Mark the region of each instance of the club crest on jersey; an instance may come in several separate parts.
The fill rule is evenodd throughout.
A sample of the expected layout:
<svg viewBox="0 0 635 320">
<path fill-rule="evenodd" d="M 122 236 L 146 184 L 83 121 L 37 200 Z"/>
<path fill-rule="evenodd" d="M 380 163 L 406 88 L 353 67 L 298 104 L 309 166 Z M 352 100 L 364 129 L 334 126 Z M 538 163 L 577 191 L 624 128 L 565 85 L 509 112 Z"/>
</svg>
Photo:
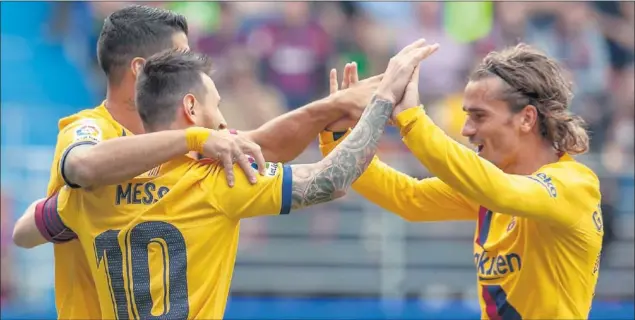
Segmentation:
<svg viewBox="0 0 635 320">
<path fill-rule="evenodd" d="M 528 176 L 533 180 L 534 180 L 539 183 L 544 187 L 546 188 L 552 198 L 558 197 L 557 196 L 557 191 L 552 181 L 551 177 L 550 177 L 543 173 L 539 173 L 534 176 Z"/>
<path fill-rule="evenodd" d="M 85 120 L 80 123 L 78 127 L 74 129 L 74 142 L 85 141 L 100 142 L 102 137 L 101 131 L 95 121 L 89 120 Z"/>
</svg>

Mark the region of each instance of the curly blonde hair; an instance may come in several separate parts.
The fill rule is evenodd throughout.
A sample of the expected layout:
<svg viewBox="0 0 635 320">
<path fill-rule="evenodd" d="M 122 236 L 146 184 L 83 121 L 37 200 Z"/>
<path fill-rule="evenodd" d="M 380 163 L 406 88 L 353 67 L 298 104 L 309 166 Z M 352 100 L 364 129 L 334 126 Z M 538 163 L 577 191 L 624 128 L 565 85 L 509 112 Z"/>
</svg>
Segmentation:
<svg viewBox="0 0 635 320">
<path fill-rule="evenodd" d="M 497 76 L 507 84 L 502 93 L 502 99 L 507 102 L 513 112 L 518 112 L 528 105 L 532 105 L 536 107 L 539 117 L 540 133 L 547 139 L 552 142 L 554 148 L 560 152 L 566 152 L 572 154 L 583 154 L 589 149 L 589 137 L 585 128 L 586 124 L 582 118 L 570 112 L 569 108 L 573 95 L 570 82 L 565 79 L 562 69 L 555 60 L 551 59 L 541 52 L 523 43 L 499 52 L 492 52 L 487 55 L 472 74 L 469 80 L 474 81 L 488 77 Z"/>
</svg>

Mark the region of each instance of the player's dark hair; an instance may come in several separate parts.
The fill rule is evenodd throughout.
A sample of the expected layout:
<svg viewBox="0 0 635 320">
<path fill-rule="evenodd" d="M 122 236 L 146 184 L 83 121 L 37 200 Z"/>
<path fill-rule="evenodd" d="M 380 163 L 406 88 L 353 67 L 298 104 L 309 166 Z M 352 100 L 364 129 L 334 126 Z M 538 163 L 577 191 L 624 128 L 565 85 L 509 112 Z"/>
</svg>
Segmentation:
<svg viewBox="0 0 635 320">
<path fill-rule="evenodd" d="M 188 25 L 185 17 L 169 10 L 141 5 L 132 5 L 116 11 L 106 18 L 98 39 L 97 50 L 99 65 L 111 81 L 117 80 L 121 69 L 129 64 L 132 59 L 136 57 L 146 58 L 156 53 L 173 47 L 173 35 L 180 32 L 188 34 Z"/>
<path fill-rule="evenodd" d="M 565 79 L 562 69 L 557 62 L 529 46 L 521 43 L 514 47 L 509 48 L 499 52 L 491 52 L 483 60 L 470 77 L 472 81 L 494 76 L 499 77 L 506 85 L 502 93 L 502 99 L 506 101 L 513 112 L 519 112 L 528 105 L 533 105 L 537 109 L 541 134 L 550 141 L 558 151 L 573 154 L 580 154 L 586 152 L 589 146 L 589 138 L 585 128 L 585 123 L 583 119 L 571 113 L 569 107 L 573 96 L 570 82 Z"/>
<path fill-rule="evenodd" d="M 137 78 L 135 98 L 135 102 L 142 121 L 146 130 L 151 132 L 160 127 L 168 125 L 174 121 L 177 109 L 180 108 L 184 97 L 190 92 L 201 99 L 206 93 L 202 76 L 210 76 L 212 72 L 212 63 L 207 56 L 189 51 L 171 49 L 152 56 L 148 58 Z"/>
</svg>

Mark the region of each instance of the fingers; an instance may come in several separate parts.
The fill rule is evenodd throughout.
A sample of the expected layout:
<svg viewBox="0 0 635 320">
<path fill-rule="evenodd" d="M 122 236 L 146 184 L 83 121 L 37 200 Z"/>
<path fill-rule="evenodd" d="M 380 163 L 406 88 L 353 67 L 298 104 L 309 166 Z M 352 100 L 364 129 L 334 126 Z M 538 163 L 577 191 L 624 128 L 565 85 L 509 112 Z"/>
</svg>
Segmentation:
<svg viewBox="0 0 635 320">
<path fill-rule="evenodd" d="M 436 43 L 435 44 L 428 46 L 424 46 L 424 47 L 413 50 L 412 55 L 413 53 L 413 58 L 417 63 L 425 59 L 431 55 L 439 49 L 439 45 L 440 44 Z"/>
<path fill-rule="evenodd" d="M 261 175 L 265 175 L 266 171 L 266 162 L 260 146 L 254 143 L 251 143 L 251 145 L 248 150 L 244 150 L 244 151 L 252 156 L 257 164 L 258 170 Z"/>
<path fill-rule="evenodd" d="M 420 48 L 424 46 L 426 42 L 426 40 L 422 38 L 421 38 L 417 40 L 403 48 L 398 54 L 399 55 L 406 54 L 417 48 Z"/>
<path fill-rule="evenodd" d="M 352 62 L 349 82 L 351 85 L 355 85 L 359 81 L 358 66 L 356 62 Z"/>
<path fill-rule="evenodd" d="M 347 89 L 350 85 L 350 79 L 351 67 L 351 63 L 347 63 L 344 68 L 342 82 L 341 89 Z"/>
<path fill-rule="evenodd" d="M 411 81 L 417 83 L 418 83 L 420 71 L 420 64 L 418 64 L 415 68 L 413 73 Z"/>
<path fill-rule="evenodd" d="M 229 186 L 232 187 L 234 186 L 235 180 L 233 169 L 233 164 L 232 157 L 230 153 L 222 153 L 224 154 L 220 155 L 220 160 L 222 165 L 224 169 L 227 180 Z"/>
<path fill-rule="evenodd" d="M 338 91 L 338 85 L 337 72 L 335 68 L 331 69 L 329 76 L 329 82 L 330 94 L 333 94 Z"/>
<path fill-rule="evenodd" d="M 255 184 L 257 181 L 256 171 L 252 169 L 247 156 L 245 154 L 237 152 L 235 156 L 236 161 L 245 174 L 247 178 L 251 184 Z"/>
</svg>

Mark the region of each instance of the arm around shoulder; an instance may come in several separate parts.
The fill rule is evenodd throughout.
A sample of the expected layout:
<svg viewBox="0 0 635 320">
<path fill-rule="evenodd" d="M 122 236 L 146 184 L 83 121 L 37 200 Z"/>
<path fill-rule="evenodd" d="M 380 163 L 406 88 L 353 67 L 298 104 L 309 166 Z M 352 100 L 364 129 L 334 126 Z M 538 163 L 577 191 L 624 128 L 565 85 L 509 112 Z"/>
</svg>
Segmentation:
<svg viewBox="0 0 635 320">
<path fill-rule="evenodd" d="M 21 217 L 16 222 L 13 230 L 12 239 L 15 245 L 22 248 L 32 248 L 39 245 L 47 243 L 47 240 L 40 233 L 35 221 L 35 214 L 36 206 L 41 202 L 46 200 L 46 198 L 39 199 L 30 204 Z"/>
<path fill-rule="evenodd" d="M 19 220 L 16 223 L 13 233 L 13 242 L 18 246 L 24 248 L 31 248 L 48 242 L 57 243 L 62 243 L 70 241 L 77 238 L 76 234 L 64 224 L 59 215 L 57 208 L 57 201 L 58 193 L 48 198 L 37 200 L 30 205 Z"/>
</svg>

